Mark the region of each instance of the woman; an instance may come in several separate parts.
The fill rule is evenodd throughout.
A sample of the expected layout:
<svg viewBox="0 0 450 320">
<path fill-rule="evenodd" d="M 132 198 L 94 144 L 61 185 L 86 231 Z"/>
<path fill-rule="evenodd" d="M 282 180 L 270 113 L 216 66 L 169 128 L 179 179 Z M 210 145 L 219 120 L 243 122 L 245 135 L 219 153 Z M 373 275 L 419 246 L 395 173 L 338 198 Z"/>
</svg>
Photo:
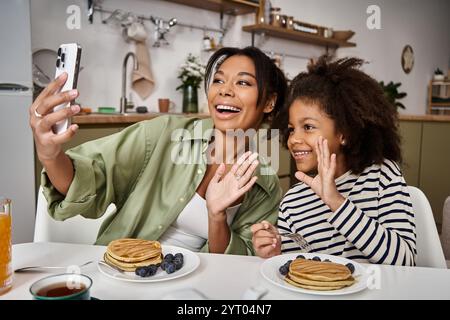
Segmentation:
<svg viewBox="0 0 450 320">
<path fill-rule="evenodd" d="M 78 106 L 52 113 L 53 106 L 75 99 L 78 91 L 55 93 L 67 79 L 64 75 L 52 82 L 39 96 L 30 108 L 30 122 L 33 130 L 38 156 L 43 165 L 42 183 L 50 215 L 57 220 L 63 220 L 79 214 L 88 218 L 97 218 L 103 214 L 110 203 L 115 203 L 118 212 L 106 219 L 99 231 L 96 244 L 107 244 L 114 239 L 128 237 L 159 240 L 163 243 L 179 245 L 194 250 L 247 255 L 253 254 L 250 225 L 262 220 L 276 221 L 281 192 L 276 175 L 261 175 L 257 169 L 258 164 L 257 155 L 248 152 L 237 158 L 248 145 L 230 148 L 236 141 L 236 137 L 227 135 L 227 130 L 243 130 L 258 129 L 263 122 L 275 115 L 283 104 L 286 85 L 284 75 L 258 48 L 249 47 L 244 49 L 223 48 L 213 55 L 207 65 L 205 85 L 211 118 L 203 120 L 172 116 L 162 116 L 150 121 L 143 121 L 129 127 L 117 134 L 86 143 L 64 153 L 61 146 L 76 134 L 77 126 L 73 125 L 63 134 L 55 135 L 51 128 L 58 121 L 77 114 L 81 110 Z M 194 161 L 180 161 L 186 149 Z M 223 164 L 224 157 L 234 160 Z"/>
</svg>

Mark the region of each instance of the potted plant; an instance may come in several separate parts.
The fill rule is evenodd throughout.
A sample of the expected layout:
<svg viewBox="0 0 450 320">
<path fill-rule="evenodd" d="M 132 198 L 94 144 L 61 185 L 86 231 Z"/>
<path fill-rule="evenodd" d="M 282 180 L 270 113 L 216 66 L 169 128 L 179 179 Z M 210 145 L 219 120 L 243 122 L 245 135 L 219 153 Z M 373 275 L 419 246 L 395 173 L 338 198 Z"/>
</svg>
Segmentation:
<svg viewBox="0 0 450 320">
<path fill-rule="evenodd" d="M 406 109 L 404 105 L 400 102 L 396 100 L 402 99 L 407 96 L 407 93 L 403 92 L 399 92 L 398 89 L 401 85 L 401 83 L 394 83 L 391 81 L 386 85 L 385 86 L 384 81 L 381 81 L 380 84 L 384 92 L 384 94 L 387 99 L 394 107 L 399 108 Z"/>
<path fill-rule="evenodd" d="M 433 77 L 434 81 L 443 81 L 445 77 L 444 76 L 443 71 L 438 68 L 434 71 L 434 75 Z"/>
<path fill-rule="evenodd" d="M 181 80 L 182 84 L 175 89 L 178 90 L 183 90 L 183 113 L 198 113 L 198 96 L 197 91 L 200 85 L 204 78 L 205 74 L 205 67 L 200 63 L 199 58 L 189 53 L 185 63 L 181 66 L 180 71 L 178 77 Z"/>
</svg>

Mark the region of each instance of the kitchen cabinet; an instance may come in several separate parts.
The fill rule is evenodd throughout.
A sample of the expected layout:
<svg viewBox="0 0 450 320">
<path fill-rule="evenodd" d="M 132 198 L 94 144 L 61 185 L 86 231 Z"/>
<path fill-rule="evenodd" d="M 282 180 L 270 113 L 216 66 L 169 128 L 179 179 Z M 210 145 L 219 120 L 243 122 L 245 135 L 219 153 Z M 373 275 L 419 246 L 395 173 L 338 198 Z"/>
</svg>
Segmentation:
<svg viewBox="0 0 450 320">
<path fill-rule="evenodd" d="M 420 162 L 420 176 L 419 185 L 429 200 L 433 210 L 436 222 L 441 225 L 442 219 L 442 212 L 445 199 L 450 195 L 450 123 L 424 122 L 422 130 L 422 146 Z"/>
<path fill-rule="evenodd" d="M 419 187 L 420 158 L 421 147 L 422 143 L 422 122 L 400 121 L 400 131 L 402 138 L 402 153 L 403 161 L 402 168 L 403 174 L 408 185 Z"/>
<path fill-rule="evenodd" d="M 404 116 L 400 123 L 400 131 L 402 138 L 402 150 L 404 161 L 402 168 L 407 184 L 415 186 L 422 190 L 427 197 L 432 208 L 436 224 L 439 231 L 441 228 L 443 207 L 446 197 L 450 195 L 450 117 L 440 116 Z"/>
</svg>

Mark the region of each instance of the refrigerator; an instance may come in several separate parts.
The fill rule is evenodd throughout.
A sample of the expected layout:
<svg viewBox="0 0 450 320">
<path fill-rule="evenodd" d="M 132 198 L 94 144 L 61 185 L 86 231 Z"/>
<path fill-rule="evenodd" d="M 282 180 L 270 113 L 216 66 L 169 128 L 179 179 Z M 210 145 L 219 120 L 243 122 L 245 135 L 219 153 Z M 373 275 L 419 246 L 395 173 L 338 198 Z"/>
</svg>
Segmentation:
<svg viewBox="0 0 450 320">
<path fill-rule="evenodd" d="M 34 146 L 32 134 L 29 124 L 29 117 L 28 110 L 32 103 L 32 60 L 30 14 L 30 0 L 0 0 L 0 140 L 0 196 L 12 199 L 12 243 L 32 242 L 33 237 L 35 218 L 35 201 Z"/>
</svg>

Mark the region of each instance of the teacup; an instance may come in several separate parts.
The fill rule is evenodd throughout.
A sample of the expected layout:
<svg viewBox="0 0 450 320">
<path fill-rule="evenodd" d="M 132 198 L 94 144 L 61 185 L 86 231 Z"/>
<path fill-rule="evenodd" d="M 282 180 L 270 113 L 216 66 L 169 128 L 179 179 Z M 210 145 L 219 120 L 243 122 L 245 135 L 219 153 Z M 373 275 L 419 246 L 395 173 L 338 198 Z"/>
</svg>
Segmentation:
<svg viewBox="0 0 450 320">
<path fill-rule="evenodd" d="M 162 113 L 170 112 L 168 111 L 175 105 L 174 102 L 167 98 L 160 98 L 159 100 L 158 98 L 158 103 L 159 111 Z"/>
<path fill-rule="evenodd" d="M 86 275 L 71 273 L 67 273 L 63 274 L 52 275 L 41 279 L 33 283 L 30 288 L 30 292 L 35 300 L 90 300 L 90 289 L 92 285 L 92 279 Z"/>
</svg>

